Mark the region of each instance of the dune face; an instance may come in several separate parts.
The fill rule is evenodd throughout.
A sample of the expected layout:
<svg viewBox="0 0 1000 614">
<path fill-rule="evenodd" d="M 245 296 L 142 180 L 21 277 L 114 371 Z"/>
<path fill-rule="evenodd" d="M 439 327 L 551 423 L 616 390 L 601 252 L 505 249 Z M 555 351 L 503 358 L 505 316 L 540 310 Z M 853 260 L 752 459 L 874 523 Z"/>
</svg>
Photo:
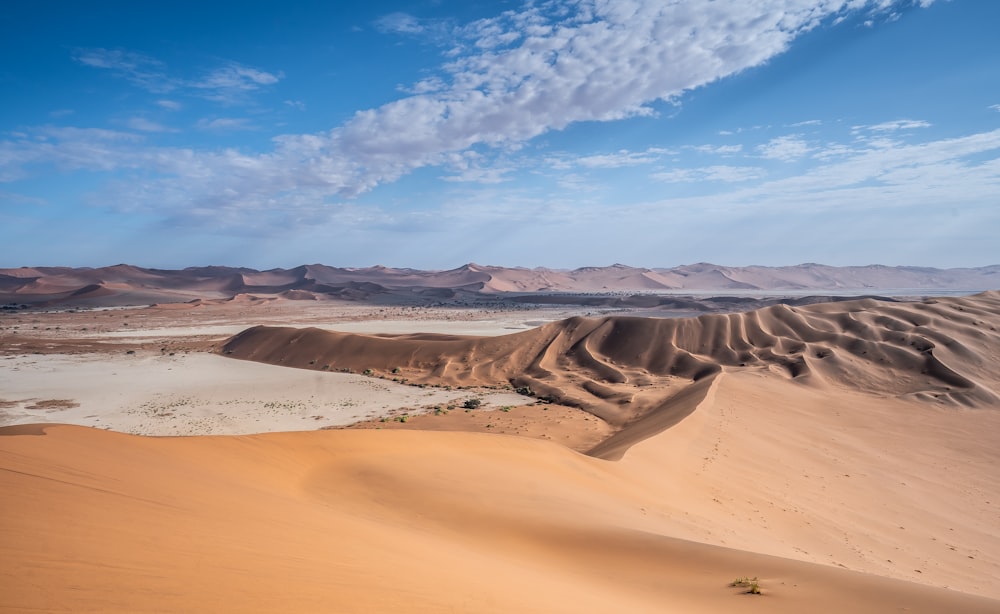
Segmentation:
<svg viewBox="0 0 1000 614">
<path fill-rule="evenodd" d="M 619 430 L 640 426 L 648 434 L 652 423 L 666 429 L 692 411 L 713 377 L 724 370 L 767 369 L 801 384 L 816 387 L 835 386 L 877 395 L 913 398 L 925 402 L 975 408 L 999 405 L 995 353 L 999 343 L 1000 293 L 993 292 L 965 298 L 934 299 L 911 303 L 887 303 L 867 299 L 794 308 L 780 305 L 748 313 L 707 315 L 696 318 L 663 319 L 630 317 L 573 318 L 517 334 L 488 338 L 434 335 L 374 336 L 342 333 L 311 328 L 254 327 L 227 341 L 222 351 L 232 357 L 302 368 L 402 373 L 410 382 L 443 385 L 510 385 L 563 405 L 584 409 Z M 593 453 L 610 458 L 622 452 L 621 446 L 598 446 Z M 621 434 L 619 441 L 635 441 L 634 435 Z"/>
<path fill-rule="evenodd" d="M 11 496 L 0 509 L 0 609 L 7 611 L 51 611 L 152 612 L 156 611 L 325 612 L 608 612 L 888 612 L 996 612 L 997 600 L 832 567 L 731 549 L 672 537 L 684 524 L 684 515 L 657 500 L 669 493 L 653 479 L 663 471 L 634 461 L 623 476 L 616 465 L 578 455 L 552 443 L 475 434 L 355 431 L 329 431 L 218 438 L 143 438 L 66 425 L 0 429 L 0 487 Z M 763 594 L 755 597 L 728 583 L 742 575 L 758 576 Z"/>
</svg>

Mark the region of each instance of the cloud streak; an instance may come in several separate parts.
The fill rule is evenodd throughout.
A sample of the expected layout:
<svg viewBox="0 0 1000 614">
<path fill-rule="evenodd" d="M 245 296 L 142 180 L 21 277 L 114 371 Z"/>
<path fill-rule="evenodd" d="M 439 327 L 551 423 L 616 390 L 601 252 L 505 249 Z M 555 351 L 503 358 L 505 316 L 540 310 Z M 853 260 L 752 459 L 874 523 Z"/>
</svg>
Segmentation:
<svg viewBox="0 0 1000 614">
<path fill-rule="evenodd" d="M 135 52 L 119 49 L 90 48 L 76 50 L 73 59 L 84 66 L 106 70 L 118 77 L 123 78 L 143 89 L 155 94 L 184 93 L 223 103 L 239 102 L 247 93 L 278 83 L 283 77 L 282 73 L 272 73 L 235 62 L 228 62 L 194 79 L 186 79 L 170 74 L 165 63 L 157 59 Z M 180 109 L 180 104 L 169 100 L 159 100 L 158 105 L 171 110 Z"/>
</svg>

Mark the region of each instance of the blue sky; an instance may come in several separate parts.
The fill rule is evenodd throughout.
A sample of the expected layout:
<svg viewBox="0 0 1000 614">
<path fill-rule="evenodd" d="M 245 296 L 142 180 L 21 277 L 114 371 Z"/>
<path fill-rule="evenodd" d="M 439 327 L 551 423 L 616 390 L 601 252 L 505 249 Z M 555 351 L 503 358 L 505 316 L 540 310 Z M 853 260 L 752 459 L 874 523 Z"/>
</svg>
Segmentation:
<svg viewBox="0 0 1000 614">
<path fill-rule="evenodd" d="M 1000 262 L 1000 2 L 988 0 L 608 0 L 328 2 L 89 2 L 37 0 L 0 3 L 0 266 L 45 265 L 100 266 L 122 262 L 166 268 L 213 264 L 266 268 L 311 263 L 449 268 L 467 262 L 513 266 L 575 267 L 616 263 L 662 267 L 701 261 L 732 265 L 801 263 L 977 266 Z"/>
</svg>

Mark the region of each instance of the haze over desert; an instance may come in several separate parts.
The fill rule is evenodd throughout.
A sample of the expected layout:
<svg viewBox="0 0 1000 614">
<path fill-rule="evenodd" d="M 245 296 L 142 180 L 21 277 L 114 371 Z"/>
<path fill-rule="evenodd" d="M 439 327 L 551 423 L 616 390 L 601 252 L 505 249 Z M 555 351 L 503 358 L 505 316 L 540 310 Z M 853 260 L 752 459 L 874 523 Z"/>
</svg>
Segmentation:
<svg viewBox="0 0 1000 614">
<path fill-rule="evenodd" d="M 1000 613 L 1000 36 L 1000 2 L 929 0 L 396 0 L 373 2 L 0 1 L 0 217 L 0 612 L 481 613 Z"/>
</svg>

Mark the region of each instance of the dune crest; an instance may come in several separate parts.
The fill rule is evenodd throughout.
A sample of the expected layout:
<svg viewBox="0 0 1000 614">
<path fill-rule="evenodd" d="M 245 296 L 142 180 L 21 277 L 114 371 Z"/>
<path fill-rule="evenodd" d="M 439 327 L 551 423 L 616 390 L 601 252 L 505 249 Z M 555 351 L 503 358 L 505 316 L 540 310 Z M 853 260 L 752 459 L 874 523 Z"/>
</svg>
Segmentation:
<svg viewBox="0 0 1000 614">
<path fill-rule="evenodd" d="M 797 307 L 778 305 L 746 313 L 704 315 L 696 318 L 576 317 L 512 335 L 485 338 L 427 334 L 401 335 L 359 335 L 311 328 L 253 327 L 229 339 L 222 351 L 232 357 L 300 368 L 398 373 L 412 383 L 461 386 L 514 386 L 551 401 L 589 412 L 621 431 L 643 423 L 642 433 L 654 434 L 650 424 L 671 425 L 691 412 L 708 388 L 703 382 L 726 370 L 767 369 L 808 387 L 839 386 L 874 395 L 912 398 L 924 402 L 978 408 L 998 405 L 995 347 L 1000 346 L 1000 292 L 989 292 L 970 297 L 933 299 L 908 303 L 861 300 Z M 648 419 L 659 412 L 673 415 L 672 419 Z M 619 436 L 619 441 L 636 441 L 634 436 Z"/>
</svg>

